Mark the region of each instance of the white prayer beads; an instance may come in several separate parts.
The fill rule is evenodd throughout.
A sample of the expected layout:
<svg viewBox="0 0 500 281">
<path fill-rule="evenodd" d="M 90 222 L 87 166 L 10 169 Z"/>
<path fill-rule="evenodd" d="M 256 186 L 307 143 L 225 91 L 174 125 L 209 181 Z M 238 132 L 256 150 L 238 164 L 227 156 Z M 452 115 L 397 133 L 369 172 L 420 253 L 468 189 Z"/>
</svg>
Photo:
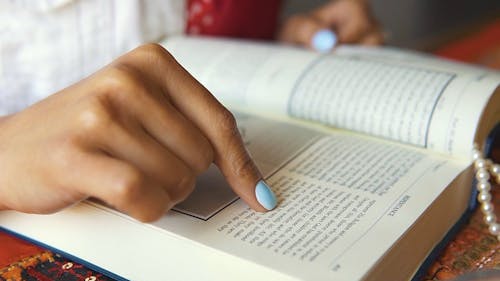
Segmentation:
<svg viewBox="0 0 500 281">
<path fill-rule="evenodd" d="M 477 145 L 475 144 L 472 152 L 472 156 L 476 173 L 475 175 L 477 182 L 476 187 L 479 192 L 477 199 L 481 205 L 480 208 L 484 215 L 484 221 L 488 226 L 488 231 L 500 241 L 500 225 L 497 221 L 497 218 L 494 212 L 494 206 L 492 202 L 490 178 L 492 182 L 496 180 L 500 185 L 500 165 L 495 163 L 488 159 L 484 159 L 482 154 L 479 150 Z"/>
</svg>

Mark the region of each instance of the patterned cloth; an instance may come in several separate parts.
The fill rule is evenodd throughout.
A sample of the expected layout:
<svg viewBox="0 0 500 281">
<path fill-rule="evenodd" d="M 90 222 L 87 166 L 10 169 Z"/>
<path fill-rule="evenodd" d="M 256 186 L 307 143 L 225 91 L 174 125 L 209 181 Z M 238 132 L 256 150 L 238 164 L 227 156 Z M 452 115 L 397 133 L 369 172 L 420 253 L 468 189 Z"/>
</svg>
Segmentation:
<svg viewBox="0 0 500 281">
<path fill-rule="evenodd" d="M 477 270 L 492 269 L 500 270 L 500 244 L 495 237 L 489 234 L 487 226 L 483 221 L 483 215 L 480 210 L 476 210 L 468 223 L 450 243 L 446 247 L 439 257 L 429 270 L 424 280 L 428 281 L 449 280 L 461 275 Z M 493 195 L 493 200 L 497 217 L 500 217 L 500 187 L 497 186 Z"/>
<path fill-rule="evenodd" d="M 0 280 L 10 281 L 21 280 L 46 281 L 53 280 L 77 281 L 78 280 L 92 281 L 103 280 L 114 280 L 97 272 L 95 272 L 77 263 L 71 261 L 49 251 L 28 242 L 12 236 L 4 232 L 0 232 L 0 246 L 2 250 L 0 253 Z"/>
</svg>

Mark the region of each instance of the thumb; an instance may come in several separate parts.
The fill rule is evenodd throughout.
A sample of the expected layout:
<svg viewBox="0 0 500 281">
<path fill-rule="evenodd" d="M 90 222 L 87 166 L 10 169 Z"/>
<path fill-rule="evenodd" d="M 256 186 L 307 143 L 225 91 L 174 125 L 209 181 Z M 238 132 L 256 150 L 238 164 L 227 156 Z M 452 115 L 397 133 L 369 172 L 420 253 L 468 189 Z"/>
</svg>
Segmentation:
<svg viewBox="0 0 500 281">
<path fill-rule="evenodd" d="M 299 44 L 320 52 L 330 52 L 337 43 L 337 36 L 328 26 L 312 17 L 303 15 L 297 15 L 288 19 L 283 25 L 279 34 L 279 40 L 290 43 Z"/>
</svg>

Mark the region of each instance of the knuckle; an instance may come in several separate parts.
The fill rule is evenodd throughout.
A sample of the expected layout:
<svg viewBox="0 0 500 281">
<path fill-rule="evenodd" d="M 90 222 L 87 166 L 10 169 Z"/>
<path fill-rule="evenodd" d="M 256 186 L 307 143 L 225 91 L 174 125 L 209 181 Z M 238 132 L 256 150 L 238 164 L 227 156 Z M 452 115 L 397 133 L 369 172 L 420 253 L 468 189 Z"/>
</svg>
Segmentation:
<svg viewBox="0 0 500 281">
<path fill-rule="evenodd" d="M 98 102 L 93 102 L 88 106 L 81 110 L 77 116 L 78 125 L 78 129 L 85 134 L 94 133 L 107 129 L 112 121 L 112 117 L 110 111 L 104 106 Z"/>
<path fill-rule="evenodd" d="M 218 114 L 216 121 L 220 130 L 221 133 L 226 137 L 231 137 L 231 138 L 236 135 L 240 135 L 237 127 L 237 123 L 235 118 L 231 112 L 225 108 L 223 108 Z"/>
<path fill-rule="evenodd" d="M 140 103 L 146 96 L 151 94 L 151 86 L 148 86 L 140 71 L 130 64 L 122 62 L 118 62 L 110 66 L 107 70 L 106 74 L 101 78 L 100 85 L 101 87 L 95 96 L 95 100 L 102 105 L 104 105 L 108 108 L 111 108 L 118 112 L 124 107 L 122 106 L 132 103 Z"/>
<path fill-rule="evenodd" d="M 143 174 L 138 170 L 131 168 L 117 179 L 116 179 L 113 187 L 116 200 L 124 204 L 127 204 L 131 202 L 135 202 L 140 195 L 142 189 L 145 182 L 145 178 Z"/>
<path fill-rule="evenodd" d="M 142 213 L 135 216 L 137 220 L 138 220 L 144 223 L 148 223 L 153 222 L 159 219 L 164 214 L 159 212 L 150 211 L 150 212 L 142 214 Z"/>
<path fill-rule="evenodd" d="M 74 166 L 75 161 L 78 161 L 77 156 L 80 154 L 78 148 L 79 144 L 77 138 L 73 135 L 66 135 L 58 138 L 55 142 L 51 143 L 48 148 L 50 152 L 51 161 L 49 161 L 49 165 L 54 168 L 56 168 L 52 170 L 57 173 L 61 171 L 67 171 Z"/>
<path fill-rule="evenodd" d="M 226 159 L 230 166 L 230 170 L 233 172 L 234 176 L 245 178 L 251 178 L 259 174 L 258 169 L 255 165 L 243 144 L 243 142 L 239 141 L 240 135 L 235 117 L 228 110 L 224 108 L 219 115 L 218 120 L 219 127 L 218 128 L 226 142 L 223 147 L 221 153 L 217 157 L 216 162 L 220 162 L 222 157 Z"/>
<path fill-rule="evenodd" d="M 156 62 L 160 61 L 161 62 L 167 61 L 169 62 L 174 61 L 174 59 L 172 55 L 164 48 L 159 44 L 155 43 L 149 43 L 140 46 L 134 51 L 141 57 L 145 56 L 144 57 L 149 61 Z"/>
<path fill-rule="evenodd" d="M 180 176 L 177 185 L 175 196 L 171 196 L 176 199 L 174 200 L 178 202 L 185 200 L 189 195 L 194 190 L 196 182 L 196 178 L 194 174 L 190 171 L 186 171 L 183 176 Z"/>
<path fill-rule="evenodd" d="M 186 174 L 180 178 L 178 185 L 181 190 L 187 190 L 192 191 L 194 187 L 196 179 L 196 178 L 193 172 L 188 171 L 184 173 Z"/>
<path fill-rule="evenodd" d="M 232 170 L 237 177 L 242 178 L 250 178 L 259 173 L 258 169 L 250 157 L 248 153 L 242 152 L 240 153 L 234 153 L 231 158 L 232 168 Z M 245 151 L 243 147 L 243 150 L 239 150 L 241 151 Z"/>
<path fill-rule="evenodd" d="M 166 211 L 164 207 L 162 206 L 156 206 L 152 205 L 154 206 L 148 206 L 148 207 L 147 211 L 144 211 L 139 213 L 135 215 L 136 219 L 140 220 L 142 222 L 153 222 L 159 219 L 164 215 Z"/>
<path fill-rule="evenodd" d="M 127 88 L 127 86 L 133 82 L 133 79 L 131 79 L 133 70 L 131 66 L 127 62 L 118 61 L 110 66 L 107 70 L 106 74 L 102 78 L 102 84 L 106 92 L 120 92 Z"/>
<path fill-rule="evenodd" d="M 160 45 L 156 43 L 147 43 L 140 46 L 136 49 L 137 51 L 149 53 L 154 54 L 158 54 L 166 52 L 166 50 Z"/>
<path fill-rule="evenodd" d="M 212 163 L 214 158 L 214 152 L 211 146 L 207 145 L 209 146 L 205 149 L 204 149 L 202 155 L 201 153 L 200 161 L 197 162 L 199 166 L 196 168 L 198 169 L 197 172 L 199 174 L 207 170 Z"/>
<path fill-rule="evenodd" d="M 103 79 L 102 83 L 104 88 L 102 92 L 104 93 L 106 97 L 125 99 L 131 99 L 135 98 L 137 94 L 143 94 L 145 85 L 141 76 L 141 72 L 132 65 L 125 62 L 117 62 L 111 66 L 108 70 L 107 74 L 101 79 Z"/>
<path fill-rule="evenodd" d="M 200 144 L 200 148 L 197 153 L 198 156 L 196 160 L 193 164 L 194 166 L 195 172 L 196 174 L 200 174 L 207 170 L 214 160 L 214 151 L 211 145 L 207 141 Z"/>
</svg>

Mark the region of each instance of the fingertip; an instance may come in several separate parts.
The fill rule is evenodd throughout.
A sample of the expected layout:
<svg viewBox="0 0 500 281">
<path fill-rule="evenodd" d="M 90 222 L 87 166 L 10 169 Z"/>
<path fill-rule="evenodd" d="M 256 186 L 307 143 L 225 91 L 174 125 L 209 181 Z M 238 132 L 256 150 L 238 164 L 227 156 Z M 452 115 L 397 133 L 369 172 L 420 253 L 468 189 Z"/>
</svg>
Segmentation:
<svg viewBox="0 0 500 281">
<path fill-rule="evenodd" d="M 325 53 L 331 51 L 333 48 L 337 43 L 338 39 L 336 34 L 332 31 L 328 29 L 321 29 L 314 34 L 312 38 L 311 43 L 312 48 L 319 52 Z"/>
<path fill-rule="evenodd" d="M 261 180 L 257 182 L 255 189 L 255 194 L 256 198 L 260 205 L 268 211 L 272 210 L 273 209 L 277 206 L 277 199 L 275 194 L 274 193 L 264 180 Z"/>
</svg>

